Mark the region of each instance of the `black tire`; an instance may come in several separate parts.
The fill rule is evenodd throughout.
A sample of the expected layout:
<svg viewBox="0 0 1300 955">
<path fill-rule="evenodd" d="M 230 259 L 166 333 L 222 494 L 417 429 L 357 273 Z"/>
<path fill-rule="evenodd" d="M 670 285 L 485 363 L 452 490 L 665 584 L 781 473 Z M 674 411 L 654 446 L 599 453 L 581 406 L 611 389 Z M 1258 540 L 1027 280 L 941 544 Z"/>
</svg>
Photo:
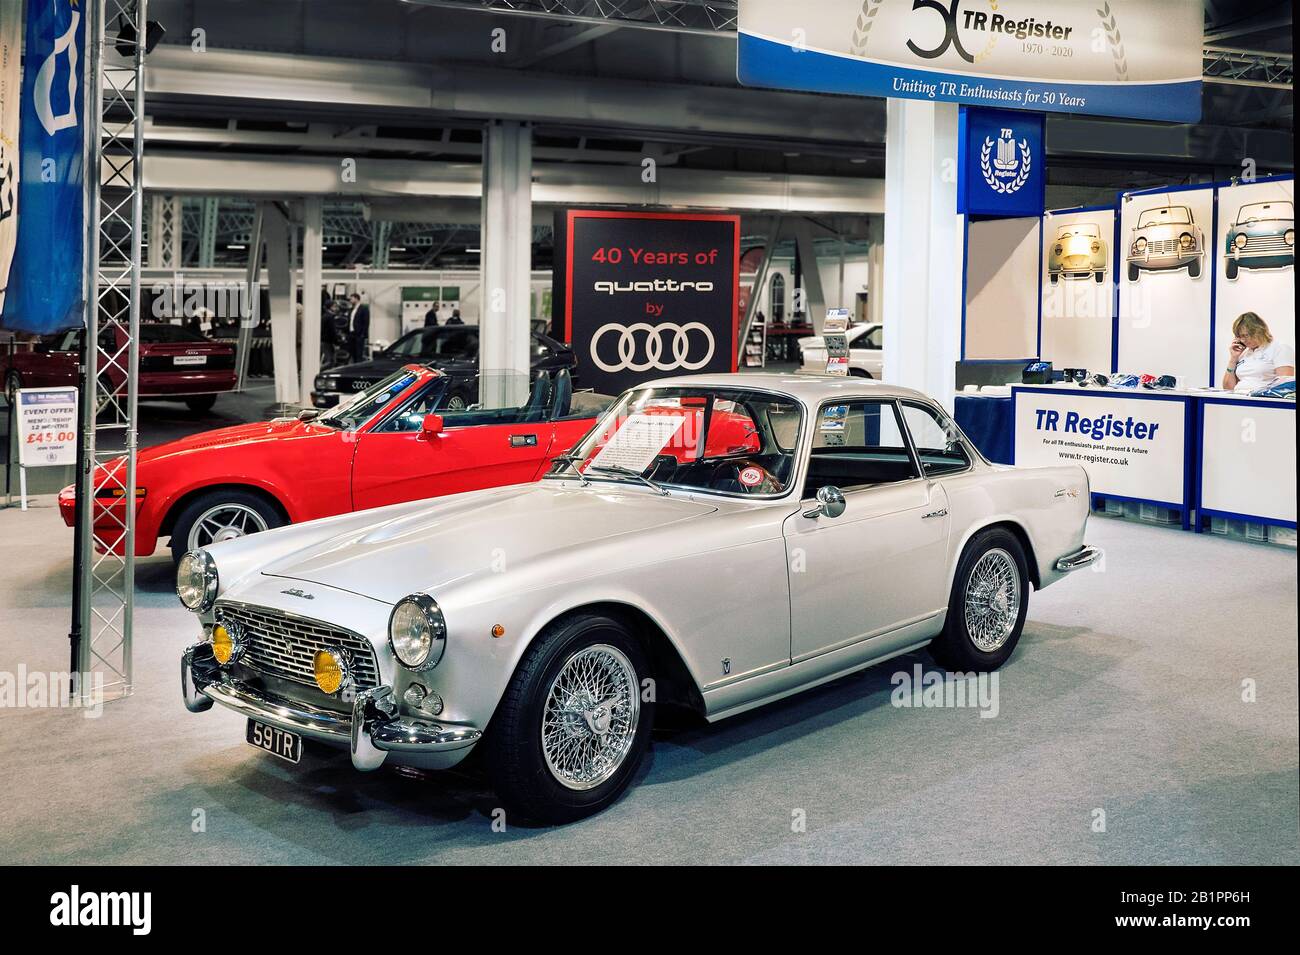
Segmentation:
<svg viewBox="0 0 1300 955">
<path fill-rule="evenodd" d="M 488 774 L 509 815 L 548 824 L 569 823 L 603 810 L 620 796 L 636 772 L 647 749 L 654 716 L 654 702 L 640 699 L 642 683 L 650 676 L 648 658 L 638 639 L 618 620 L 600 614 L 580 613 L 555 621 L 537 637 L 520 662 L 491 721 L 482 746 Z M 610 778 L 587 790 L 572 789 L 561 782 L 548 764 L 542 745 L 543 716 L 551 686 L 571 658 L 596 646 L 614 647 L 634 668 L 639 711 L 630 744 Z"/>
<path fill-rule="evenodd" d="M 22 387 L 21 377 L 18 372 L 11 370 L 6 377 L 4 387 L 6 400 L 11 407 L 16 404 L 18 389 Z"/>
<path fill-rule="evenodd" d="M 1195 279 L 1200 277 L 1202 270 L 1201 260 L 1198 258 L 1190 261 L 1187 268 L 1188 274 L 1190 278 Z"/>
<path fill-rule="evenodd" d="M 184 400 L 186 405 L 191 412 L 198 414 L 210 412 L 215 405 L 218 396 L 214 394 L 187 396 Z"/>
<path fill-rule="evenodd" d="M 1229 280 L 1233 280 L 1237 279 L 1239 270 L 1238 262 L 1231 258 L 1225 259 L 1225 277 Z"/>
<path fill-rule="evenodd" d="M 197 521 L 208 511 L 222 505 L 235 505 L 248 508 L 257 513 L 268 530 L 284 525 L 286 521 L 276 508 L 258 494 L 238 489 L 218 489 L 201 494 L 188 503 L 177 515 L 173 526 L 169 545 L 174 563 L 178 562 L 190 548 L 189 543 L 190 533 Z"/>
<path fill-rule="evenodd" d="M 1128 267 L 1128 281 L 1131 283 L 1138 281 L 1139 273 L 1139 269 L 1136 265 L 1130 264 Z"/>
<path fill-rule="evenodd" d="M 849 376 L 867 379 L 874 379 L 870 372 L 864 369 L 850 368 L 848 372 Z"/>
<path fill-rule="evenodd" d="M 1012 655 L 1021 636 L 1028 609 L 1029 585 L 1026 559 L 1020 542 L 1010 531 L 1000 528 L 992 528 L 976 534 L 966 547 L 957 565 L 944 631 L 930 646 L 932 657 L 947 669 L 960 672 L 983 672 L 997 669 Z M 995 648 L 986 650 L 978 646 L 968 627 L 966 605 L 968 590 L 972 590 L 972 574 L 983 558 L 991 553 L 996 561 L 1001 553 L 1011 557 L 1018 585 L 1019 606 L 1012 629 Z"/>
<path fill-rule="evenodd" d="M 1058 285 L 1059 276 L 1057 273 L 1049 273 L 1049 281 L 1051 285 Z"/>
<path fill-rule="evenodd" d="M 1099 284 L 1104 283 L 1105 279 L 1105 272 L 1100 270 L 1099 270 L 1093 273 L 1095 281 Z"/>
</svg>

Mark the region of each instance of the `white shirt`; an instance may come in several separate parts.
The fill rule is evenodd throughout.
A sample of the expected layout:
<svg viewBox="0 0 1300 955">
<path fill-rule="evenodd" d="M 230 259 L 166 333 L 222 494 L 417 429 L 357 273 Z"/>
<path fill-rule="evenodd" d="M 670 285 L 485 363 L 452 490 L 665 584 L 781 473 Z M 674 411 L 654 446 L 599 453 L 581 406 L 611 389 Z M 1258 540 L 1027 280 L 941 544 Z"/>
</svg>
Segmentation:
<svg viewBox="0 0 1300 955">
<path fill-rule="evenodd" d="M 1239 381 L 1234 389 L 1234 393 L 1247 393 L 1269 386 L 1276 377 L 1275 369 L 1279 367 L 1295 367 L 1295 353 L 1291 346 L 1275 339 L 1259 349 L 1248 349 L 1242 353 L 1237 363 L 1235 373 Z"/>
<path fill-rule="evenodd" d="M 360 307 L 360 303 L 353 306 L 349 314 L 348 325 L 348 331 L 350 333 L 355 331 L 354 325 L 356 314 Z"/>
</svg>

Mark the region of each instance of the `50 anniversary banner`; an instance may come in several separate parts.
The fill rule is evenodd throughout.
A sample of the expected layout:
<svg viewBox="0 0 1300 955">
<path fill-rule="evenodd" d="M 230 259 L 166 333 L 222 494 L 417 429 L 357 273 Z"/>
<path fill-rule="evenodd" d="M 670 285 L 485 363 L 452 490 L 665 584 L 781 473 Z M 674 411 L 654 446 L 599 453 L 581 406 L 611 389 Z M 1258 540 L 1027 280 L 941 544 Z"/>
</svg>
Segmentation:
<svg viewBox="0 0 1300 955">
<path fill-rule="evenodd" d="M 1196 122 L 1201 112 L 1203 8 L 1199 0 L 824 0 L 798 5 L 785 0 L 740 0 L 737 78 L 743 85 L 886 97 L 916 98 L 1010 108 Z"/>
</svg>

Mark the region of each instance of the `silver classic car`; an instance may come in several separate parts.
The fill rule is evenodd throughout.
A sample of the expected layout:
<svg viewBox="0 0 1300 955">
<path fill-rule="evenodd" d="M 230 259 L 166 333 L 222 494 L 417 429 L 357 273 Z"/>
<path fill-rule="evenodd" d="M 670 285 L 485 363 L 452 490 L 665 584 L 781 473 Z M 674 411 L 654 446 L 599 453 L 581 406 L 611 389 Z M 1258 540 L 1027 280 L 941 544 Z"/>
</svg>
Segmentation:
<svg viewBox="0 0 1300 955">
<path fill-rule="evenodd" d="M 855 378 L 743 374 L 670 378 L 627 391 L 541 481 L 399 505 L 290 526 L 188 553 L 178 568 L 178 596 L 198 616 L 203 638 L 184 652 L 181 677 L 185 705 L 196 713 L 220 704 L 247 716 L 247 741 L 296 763 L 306 740 L 346 749 L 358 771 L 389 765 L 446 769 L 480 748 L 490 780 L 510 813 L 545 822 L 572 821 L 612 803 L 626 787 L 646 751 L 657 705 L 674 704 L 717 721 L 926 645 L 942 665 L 969 673 L 997 668 L 1010 657 L 1022 633 L 1031 592 L 1100 557 L 1083 539 L 1090 501 L 1088 477 L 1077 465 L 1020 470 L 987 463 L 940 407 L 918 392 Z"/>
<path fill-rule="evenodd" d="M 1074 223 L 1061 226 L 1048 254 L 1048 271 L 1050 283 L 1055 285 L 1062 276 L 1068 279 L 1093 278 L 1098 284 L 1105 281 L 1109 255 L 1107 244 L 1101 235 L 1100 225 L 1093 223 Z"/>
<path fill-rule="evenodd" d="M 1133 230 L 1127 254 L 1127 274 L 1129 282 L 1137 282 L 1141 271 L 1168 271 L 1186 268 L 1189 277 L 1195 279 L 1201 275 L 1203 262 L 1206 252 L 1203 231 L 1195 222 L 1190 207 L 1181 205 L 1168 205 L 1142 211 Z"/>
</svg>

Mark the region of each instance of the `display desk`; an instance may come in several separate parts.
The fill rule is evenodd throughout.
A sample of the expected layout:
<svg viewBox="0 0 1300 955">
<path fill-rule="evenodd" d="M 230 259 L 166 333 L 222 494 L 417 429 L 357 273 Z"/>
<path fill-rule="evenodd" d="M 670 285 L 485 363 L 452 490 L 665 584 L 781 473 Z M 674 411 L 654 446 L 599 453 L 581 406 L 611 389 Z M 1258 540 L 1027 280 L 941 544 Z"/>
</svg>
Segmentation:
<svg viewBox="0 0 1300 955">
<path fill-rule="evenodd" d="M 1197 402 L 1197 531 L 1202 530 L 1207 517 L 1239 518 L 1253 523 L 1297 528 L 1296 472 L 1296 412 L 1295 401 L 1237 396 L 1225 393 L 1203 392 Z"/>
<path fill-rule="evenodd" d="M 986 459 L 995 463 L 1012 464 L 1012 398 L 1008 395 L 990 395 L 958 393 L 954 401 L 954 418 L 957 424 Z"/>
<path fill-rule="evenodd" d="M 1193 392 L 1118 389 L 1056 385 L 1012 385 L 1013 464 L 1025 466 L 1081 465 L 1089 475 L 1093 509 L 1106 499 L 1147 503 L 1179 512 L 1184 529 L 1190 529 L 1194 500 L 1197 394 Z"/>
</svg>

